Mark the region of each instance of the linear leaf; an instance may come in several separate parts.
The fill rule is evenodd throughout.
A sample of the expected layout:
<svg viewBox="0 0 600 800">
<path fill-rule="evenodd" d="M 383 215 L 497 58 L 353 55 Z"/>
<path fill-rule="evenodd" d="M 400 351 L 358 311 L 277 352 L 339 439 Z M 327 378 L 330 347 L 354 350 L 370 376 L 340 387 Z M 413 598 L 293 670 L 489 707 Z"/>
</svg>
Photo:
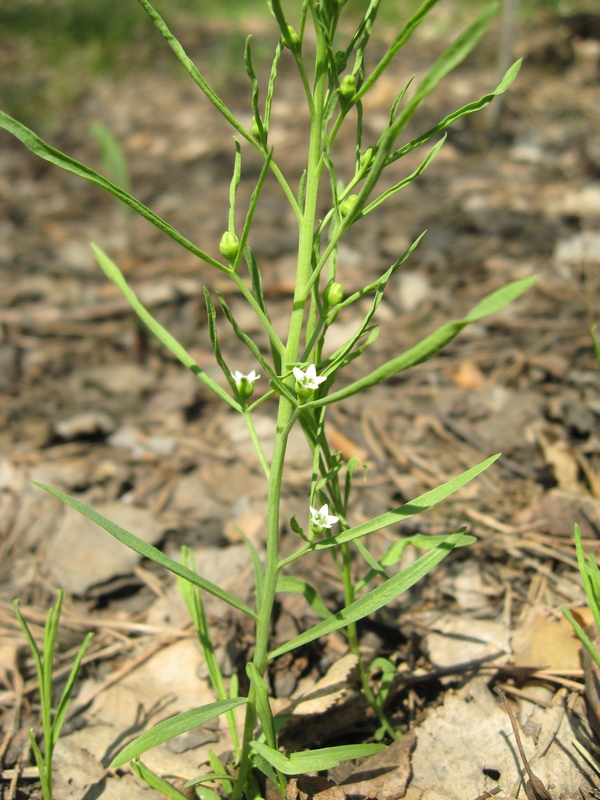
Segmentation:
<svg viewBox="0 0 600 800">
<path fill-rule="evenodd" d="M 166 742 L 177 736 L 203 724 L 247 702 L 247 698 L 240 698 L 214 702 L 173 716 L 157 724 L 150 730 L 144 733 L 124 748 L 112 761 L 110 767 L 114 769 L 123 765 L 150 749 Z"/>
<path fill-rule="evenodd" d="M 407 369 L 432 357 L 461 332 L 464 327 L 490 314 L 494 313 L 517 298 L 531 287 L 538 280 L 536 275 L 510 283 L 493 292 L 474 307 L 464 319 L 448 322 L 404 353 L 389 361 L 357 381 L 338 391 L 316 400 L 305 403 L 303 408 L 308 409 L 337 402 L 373 386 Z"/>
<path fill-rule="evenodd" d="M 342 532 L 322 542 L 316 543 L 314 550 L 326 549 L 364 536 L 407 519 L 428 509 L 450 496 L 471 481 L 489 467 L 499 458 L 500 454 L 495 454 L 477 465 L 465 471 L 443 484 L 427 492 L 403 505 L 359 525 Z"/>
<path fill-rule="evenodd" d="M 492 91 L 483 96 L 477 101 L 471 102 L 451 113 L 433 127 L 413 140 L 404 145 L 389 156 L 388 163 L 392 163 L 431 139 L 435 135 L 443 131 L 462 117 L 479 111 L 491 103 L 495 97 L 505 92 L 516 78 L 523 60 L 518 60 L 508 70 L 500 84 Z"/>
<path fill-rule="evenodd" d="M 90 168 L 49 145 L 29 129 L 5 113 L 0 112 L 0 126 L 16 137 L 31 151 L 43 159 L 79 176 L 103 189 L 131 208 L 180 245 L 207 263 L 224 272 L 229 272 L 228 268 L 214 259 L 195 245 L 141 202 L 125 191 Z"/>
<path fill-rule="evenodd" d="M 462 533 L 450 534 L 443 543 L 427 553 L 402 572 L 388 580 L 348 606 L 270 653 L 268 657 L 272 659 L 334 631 L 347 626 L 364 618 L 375 611 L 381 608 L 411 587 L 422 578 L 446 556 L 454 547 L 460 543 L 463 537 Z"/>
<path fill-rule="evenodd" d="M 166 348 L 185 366 L 221 399 L 237 411 L 241 410 L 239 404 L 215 381 L 206 374 L 194 360 L 188 352 L 150 313 L 143 305 L 116 264 L 96 245 L 92 242 L 91 247 L 100 266 L 109 280 L 116 284 L 137 315 Z"/>
<path fill-rule="evenodd" d="M 255 619 L 257 614 L 248 606 L 240 600 L 181 564 L 171 559 L 159 550 L 106 518 L 88 506 L 61 491 L 37 482 L 32 483 L 48 492 L 101 527 L 131 549 L 180 577 L 185 579 L 247 615 Z"/>
<path fill-rule="evenodd" d="M 276 593 L 285 592 L 298 593 L 303 595 L 312 610 L 322 619 L 326 619 L 331 616 L 331 612 L 326 606 L 316 590 L 312 586 L 302 579 L 292 576 L 280 575 L 278 579 Z"/>
<path fill-rule="evenodd" d="M 308 772 L 319 771 L 333 768 L 343 761 L 347 761 L 369 756 L 386 749 L 385 745 L 371 743 L 367 744 L 347 745 L 325 748 L 302 752 L 292 753 L 289 757 L 262 743 L 252 742 L 251 747 L 277 770 L 286 775 L 299 775 Z"/>
</svg>

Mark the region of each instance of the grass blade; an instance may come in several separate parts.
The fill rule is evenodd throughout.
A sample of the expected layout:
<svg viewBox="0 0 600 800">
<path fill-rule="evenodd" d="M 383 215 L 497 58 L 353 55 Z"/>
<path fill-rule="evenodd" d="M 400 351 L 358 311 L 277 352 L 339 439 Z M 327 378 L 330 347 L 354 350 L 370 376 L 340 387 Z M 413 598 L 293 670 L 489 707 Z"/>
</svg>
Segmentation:
<svg viewBox="0 0 600 800">
<path fill-rule="evenodd" d="M 150 730 L 144 733 L 124 748 L 111 762 L 110 768 L 114 769 L 123 765 L 150 749 L 166 742 L 177 736 L 203 724 L 247 702 L 246 698 L 219 701 L 175 715 L 157 724 Z"/>
<path fill-rule="evenodd" d="M 341 762 L 369 756 L 386 749 L 385 745 L 368 743 L 370 744 L 347 745 L 325 748 L 302 752 L 292 753 L 289 757 L 262 743 L 252 742 L 251 747 L 261 756 L 276 769 L 286 775 L 300 775 L 307 772 L 320 771 L 336 767 Z"/>
</svg>

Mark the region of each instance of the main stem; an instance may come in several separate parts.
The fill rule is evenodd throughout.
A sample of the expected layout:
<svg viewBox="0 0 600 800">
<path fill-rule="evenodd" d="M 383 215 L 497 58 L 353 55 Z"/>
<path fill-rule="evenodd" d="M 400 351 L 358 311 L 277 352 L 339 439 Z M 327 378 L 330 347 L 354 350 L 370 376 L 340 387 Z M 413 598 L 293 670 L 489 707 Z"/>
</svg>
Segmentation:
<svg viewBox="0 0 600 800">
<path fill-rule="evenodd" d="M 316 25 L 317 32 L 316 66 L 305 190 L 305 205 L 299 225 L 298 257 L 295 289 L 282 374 L 287 375 L 298 358 L 304 321 L 306 303 L 310 292 L 308 287 L 312 269 L 313 238 L 316 224 L 319 184 L 322 169 L 321 164 L 324 102 L 327 72 L 327 50 L 323 32 Z M 256 643 L 253 661 L 262 677 L 266 671 L 272 616 L 278 577 L 281 486 L 291 419 L 296 406 L 284 396 L 280 396 L 278 410 L 275 442 L 269 475 L 266 554 L 262 602 L 258 612 L 256 628 Z M 236 785 L 232 793 L 232 800 L 238 800 L 244 791 L 250 772 L 250 744 L 253 739 L 256 721 L 255 690 L 251 685 L 247 705 L 242 748 Z M 293 388 L 293 378 L 289 376 L 289 384 Z"/>
</svg>

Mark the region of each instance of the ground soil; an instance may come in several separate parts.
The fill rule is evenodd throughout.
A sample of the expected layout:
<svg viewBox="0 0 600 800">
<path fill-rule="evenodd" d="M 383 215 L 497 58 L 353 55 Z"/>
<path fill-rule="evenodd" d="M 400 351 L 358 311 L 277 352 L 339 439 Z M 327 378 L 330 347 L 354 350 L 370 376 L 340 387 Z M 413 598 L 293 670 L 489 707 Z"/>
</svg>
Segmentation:
<svg viewBox="0 0 600 800">
<path fill-rule="evenodd" d="M 408 348 L 448 320 L 462 318 L 483 296 L 512 280 L 538 274 L 536 287 L 504 311 L 466 329 L 443 353 L 382 386 L 330 409 L 332 447 L 369 464 L 364 480 L 356 480 L 352 524 L 407 502 L 499 450 L 503 459 L 449 502 L 374 539 L 376 554 L 401 533 L 447 534 L 467 524 L 478 542 L 452 555 L 428 578 L 360 628 L 364 658 L 388 657 L 398 670 L 387 708 L 395 728 L 405 733 L 388 783 L 361 785 L 358 777 L 335 771 L 330 778 L 355 784 L 335 797 L 473 798 L 511 795 L 522 767 L 516 756 L 502 770 L 483 755 L 485 741 L 513 742 L 508 719 L 489 688 L 497 683 L 522 703 L 520 722 L 535 717 L 532 704 L 587 725 L 580 653 L 559 608 L 585 606 L 572 544 L 573 523 L 580 523 L 586 549 L 594 551 L 600 534 L 600 378 L 588 329 L 600 320 L 600 42 L 573 22 L 549 18 L 537 25 L 523 24 L 514 50 L 525 58 L 521 73 L 497 111 L 462 120 L 421 179 L 355 228 L 339 250 L 339 278 L 349 293 L 377 277 L 426 229 L 426 237 L 389 289 L 377 315 L 381 333 L 366 357 L 347 368 L 346 382 Z M 36 680 L 10 602 L 17 596 L 37 637 L 58 586 L 67 591 L 59 640 L 58 675 L 63 676 L 86 630 L 95 630 L 57 764 L 57 797 L 158 797 L 129 775 L 106 768 L 125 737 L 147 723 L 210 699 L 195 640 L 170 576 L 149 563 L 109 553 L 108 538 L 31 484 L 32 479 L 71 493 L 177 558 L 182 543 L 194 549 L 199 571 L 251 600 L 251 569 L 240 531 L 261 550 L 264 543 L 265 485 L 242 425 L 136 323 L 117 289 L 101 275 L 87 243 L 95 241 L 115 260 L 154 315 L 187 347 L 201 366 L 224 385 L 209 345 L 203 287 L 222 291 L 243 329 L 265 345 L 255 319 L 223 275 L 198 262 L 143 220 L 127 216 L 108 194 L 40 160 L 3 132 L 0 153 L 0 324 L 0 678 L 2 797 L 39 797 L 26 731 L 37 719 Z M 46 137 L 53 145 L 101 171 L 102 167 L 89 124 L 100 121 L 117 137 L 127 158 L 134 195 L 213 255 L 227 223 L 227 202 L 234 147 L 228 128 L 190 81 L 159 63 L 154 72 L 96 80 L 62 116 L 52 120 Z M 274 183 L 267 182 L 250 241 L 259 260 L 274 326 L 284 331 L 293 292 L 294 221 Z M 343 661 L 337 695 L 293 718 L 285 742 L 289 749 L 371 739 L 377 726 L 352 680 L 353 663 Z M 344 640 L 334 636 L 276 661 L 269 679 L 278 709 L 307 692 L 346 654 Z M 409 136 L 495 86 L 495 48 L 492 34 L 480 50 L 455 72 L 418 115 Z M 271 131 L 275 152 L 287 174 L 299 179 L 305 154 L 307 120 L 291 64 L 283 62 Z M 445 42 L 429 27 L 365 103 L 365 141 L 374 142 L 399 88 L 413 72 L 421 75 Z M 225 672 L 238 673 L 253 644 L 248 624 L 211 600 L 207 607 Z M 226 750 L 226 737 L 214 729 L 152 765 L 181 783 L 201 770 L 209 749 Z M 305 519 L 311 463 L 301 438 L 292 440 L 281 519 Z M 575 778 L 556 759 L 557 746 L 538 762 L 553 797 L 595 796 L 593 770 L 576 765 Z M 341 607 L 341 583 L 329 558 L 314 557 L 294 572 L 314 580 L 331 608 Z M 314 619 L 304 601 L 284 595 L 274 624 L 274 642 L 283 642 Z M 221 349 L 232 368 L 247 371 L 257 366 L 220 317 Z M 250 119 L 249 95 L 242 81 L 219 74 L 220 89 L 237 114 Z M 185 44 L 210 77 L 205 34 L 191 29 L 181 34 Z M 461 744 L 476 772 L 465 777 L 450 742 L 478 725 L 477 740 Z M 245 150 L 240 203 L 247 203 L 261 164 Z M 426 744 L 429 719 L 440 732 L 454 702 L 460 707 L 446 740 Z M 259 434 L 272 442 L 274 406 L 266 404 L 257 416 Z M 332 350 L 353 330 L 357 318 L 348 315 L 331 333 Z M 530 754 L 553 727 L 545 717 L 524 744 Z M 400 160 L 391 178 L 408 174 L 423 156 Z M 270 40 L 264 23 L 252 22 L 258 49 Z M 296 535 L 283 524 L 282 549 L 293 549 Z M 354 148 L 350 133 L 341 140 L 339 157 Z"/>
</svg>

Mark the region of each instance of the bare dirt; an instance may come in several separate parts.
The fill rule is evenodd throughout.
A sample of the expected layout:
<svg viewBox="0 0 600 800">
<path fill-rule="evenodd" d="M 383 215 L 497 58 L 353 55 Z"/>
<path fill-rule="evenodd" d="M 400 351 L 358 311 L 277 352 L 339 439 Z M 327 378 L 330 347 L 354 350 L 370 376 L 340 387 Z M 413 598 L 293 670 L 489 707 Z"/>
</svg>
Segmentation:
<svg viewBox="0 0 600 800">
<path fill-rule="evenodd" d="M 331 409 L 329 418 L 332 447 L 368 463 L 365 479 L 357 481 L 352 516 L 356 523 L 401 504 L 500 450 L 503 458 L 474 483 L 433 511 L 373 540 L 375 552 L 400 533 L 447 533 L 467 524 L 479 541 L 449 557 L 431 576 L 360 628 L 365 659 L 385 655 L 398 667 L 387 710 L 403 736 L 378 763 L 331 772 L 330 783 L 291 783 L 287 796 L 358 797 L 464 800 L 519 792 L 520 763 L 508 717 L 491 689 L 499 684 L 515 702 L 526 753 L 553 798 L 595 797 L 598 780 L 573 747 L 573 740 L 588 724 L 579 647 L 559 608 L 585 606 L 572 543 L 573 523 L 581 524 L 586 550 L 595 551 L 600 533 L 600 379 L 588 329 L 600 320 L 600 42 L 589 28 L 551 18 L 538 26 L 523 25 L 515 50 L 526 59 L 497 120 L 485 113 L 459 124 L 428 171 L 379 213 L 358 224 L 340 250 L 340 277 L 348 292 L 374 279 L 426 228 L 428 234 L 395 282 L 378 312 L 381 334 L 367 355 L 368 368 L 398 354 L 448 320 L 461 318 L 482 296 L 512 280 L 538 273 L 537 286 L 505 311 L 468 328 L 439 356 L 384 385 Z M 0 138 L 0 271 L 0 678 L 2 798 L 40 797 L 26 732 L 38 720 L 34 671 L 10 604 L 15 596 L 38 637 L 58 586 L 67 591 L 56 666 L 60 683 L 86 630 L 96 631 L 56 757 L 56 798 L 157 798 L 126 770 L 114 773 L 107 766 L 123 742 L 152 722 L 212 699 L 193 632 L 171 577 L 115 546 L 109 536 L 30 484 L 32 479 L 65 490 L 177 558 L 183 543 L 194 549 L 199 572 L 252 601 L 251 569 L 241 532 L 261 550 L 264 544 L 266 486 L 242 425 L 135 323 L 126 303 L 100 273 L 87 243 L 94 240 L 115 260 L 145 303 L 217 381 L 223 380 L 212 359 L 202 287 L 223 291 L 242 327 L 264 345 L 257 323 L 222 275 L 201 264 L 141 219 L 127 218 L 109 195 L 38 159 L 3 132 Z M 204 249 L 215 254 L 227 220 L 227 201 L 234 149 L 230 131 L 195 87 L 170 69 L 94 83 L 45 137 L 58 148 L 101 170 L 89 124 L 101 120 L 123 144 L 135 195 Z M 278 711 L 311 694 L 324 675 L 329 686 L 320 705 L 298 706 L 282 740 L 289 750 L 371 739 L 378 724 L 357 690 L 343 637 L 333 636 L 274 662 L 269 681 Z M 259 260 L 274 325 L 284 331 L 292 300 L 295 240 L 292 217 L 274 183 L 268 183 L 250 241 Z M 420 130 L 496 85 L 493 37 L 450 77 L 416 118 Z M 290 64 L 284 64 L 270 136 L 287 174 L 299 177 L 306 149 L 306 118 Z M 223 729 L 205 727 L 148 754 L 148 764 L 180 785 L 203 770 L 209 748 L 221 754 L 230 745 Z M 366 105 L 366 139 L 375 139 L 397 90 L 412 72 L 422 73 L 443 44 L 429 31 L 403 56 Z M 240 673 L 252 646 L 252 630 L 212 599 L 206 606 L 226 674 Z M 281 519 L 305 516 L 311 463 L 302 438 L 292 439 Z M 274 626 L 273 642 L 284 642 L 313 619 L 310 609 L 294 595 L 283 595 Z M 314 557 L 297 569 L 317 583 L 331 608 L 341 606 L 341 583 L 331 561 Z M 256 366 L 221 318 L 222 348 L 232 368 L 248 371 Z M 249 91 L 221 76 L 222 90 L 236 112 L 250 119 Z M 211 64 L 204 64 L 207 35 L 189 30 L 182 40 L 210 78 Z M 246 203 L 261 165 L 245 151 L 240 203 Z M 273 405 L 257 414 L 257 429 L 266 442 L 274 437 Z M 343 317 L 332 337 L 348 336 L 357 320 Z M 293 548 L 295 536 L 284 523 L 281 548 Z M 347 369 L 347 381 L 368 370 L 359 360 Z M 396 175 L 407 175 L 417 163 L 398 163 Z M 253 23 L 258 43 L 269 38 L 261 24 Z"/>
</svg>

